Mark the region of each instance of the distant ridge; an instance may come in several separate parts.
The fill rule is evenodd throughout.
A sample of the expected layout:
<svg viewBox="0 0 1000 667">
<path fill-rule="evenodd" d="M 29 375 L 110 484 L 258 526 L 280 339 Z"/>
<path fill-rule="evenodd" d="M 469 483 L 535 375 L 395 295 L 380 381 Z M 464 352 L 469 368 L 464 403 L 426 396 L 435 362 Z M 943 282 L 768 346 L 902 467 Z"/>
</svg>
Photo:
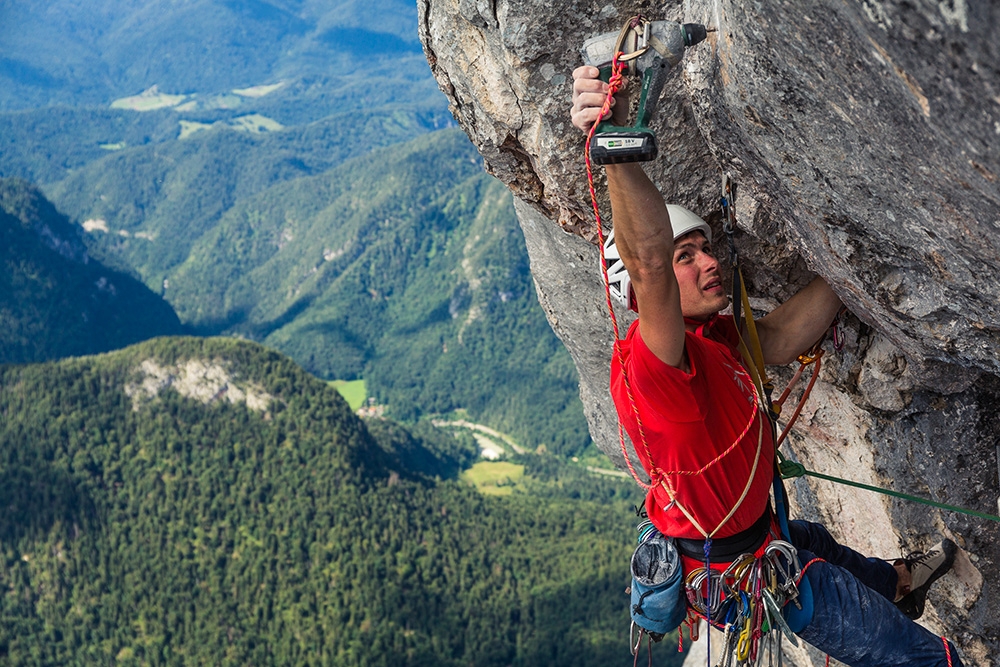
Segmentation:
<svg viewBox="0 0 1000 667">
<path fill-rule="evenodd" d="M 80 228 L 72 224 L 32 185 L 19 179 L 0 179 L 0 320 L 0 363 L 24 363 L 111 350 L 156 336 L 180 333 L 182 329 L 176 314 L 168 304 L 133 277 L 110 269 L 89 257 L 80 235 Z"/>
<path fill-rule="evenodd" d="M 392 80 L 398 98 L 417 99 L 417 91 L 426 96 L 436 92 L 416 34 L 416 4 L 405 0 L 355 0 L 268 2 L 261 0 L 200 0 L 196 2 L 137 3 L 126 0 L 51 0 L 45 3 L 15 3 L 3 8 L 4 39 L 0 43 L 0 111 L 59 105 L 101 106 L 157 85 L 162 91 L 217 93 L 283 80 L 293 82 L 301 89 L 330 86 L 327 95 L 349 83 L 357 70 L 364 70 L 364 79 Z"/>
</svg>

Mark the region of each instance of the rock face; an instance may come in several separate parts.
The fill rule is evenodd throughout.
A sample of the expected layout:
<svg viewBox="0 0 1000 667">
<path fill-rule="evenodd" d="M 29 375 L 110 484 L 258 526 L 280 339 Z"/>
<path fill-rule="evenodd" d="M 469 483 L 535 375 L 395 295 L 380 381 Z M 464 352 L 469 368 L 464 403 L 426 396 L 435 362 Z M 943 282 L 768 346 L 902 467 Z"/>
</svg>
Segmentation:
<svg viewBox="0 0 1000 667">
<path fill-rule="evenodd" d="M 818 387 L 789 440 L 791 454 L 809 468 L 985 512 L 997 512 L 1000 375 L 1000 84 L 1000 43 L 994 38 L 1000 10 L 996 3 L 879 0 L 753 2 L 692 0 L 665 8 L 650 2 L 568 0 L 557 7 L 535 0 L 419 0 L 421 36 L 429 62 L 455 116 L 483 154 L 488 169 L 515 192 L 541 303 L 580 369 L 582 394 L 594 440 L 622 467 L 615 416 L 606 391 L 612 337 L 601 286 L 583 158 L 583 137 L 569 123 L 571 76 L 584 38 L 618 29 L 630 15 L 702 23 L 718 29 L 672 72 L 656 110 L 660 157 L 645 167 L 668 200 L 698 211 L 717 228 L 720 173 L 729 172 L 737 182 L 738 241 L 755 305 L 767 311 L 819 273 L 831 284 L 849 309 L 844 350 L 828 353 Z M 801 517 L 823 520 L 844 542 L 885 558 L 929 546 L 946 534 L 965 548 L 959 567 L 935 588 L 924 624 L 955 639 L 968 664 L 988 665 L 1000 651 L 998 627 L 997 524 L 824 482 L 799 479 L 790 485 Z M 795 660 L 806 665 L 813 659 L 804 653 Z"/>
</svg>

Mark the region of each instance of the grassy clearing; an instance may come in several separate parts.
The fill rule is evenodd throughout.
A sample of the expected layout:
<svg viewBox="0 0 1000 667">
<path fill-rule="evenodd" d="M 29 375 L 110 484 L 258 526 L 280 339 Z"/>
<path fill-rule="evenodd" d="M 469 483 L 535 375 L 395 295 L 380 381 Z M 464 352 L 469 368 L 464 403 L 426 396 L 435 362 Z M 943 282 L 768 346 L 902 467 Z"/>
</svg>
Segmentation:
<svg viewBox="0 0 1000 667">
<path fill-rule="evenodd" d="M 186 99 L 186 95 L 177 95 L 161 94 L 155 85 L 139 95 L 122 98 L 116 100 L 111 103 L 111 108 L 124 109 L 128 109 L 141 112 L 164 108 L 175 107 Z"/>
<path fill-rule="evenodd" d="M 208 130 L 214 127 L 223 127 L 231 130 L 255 133 L 270 132 L 283 130 L 284 126 L 270 118 L 257 114 L 253 114 L 235 118 L 227 122 L 221 121 L 211 124 L 185 120 L 179 120 L 180 128 L 179 139 L 185 139 L 197 132 Z"/>
<path fill-rule="evenodd" d="M 367 397 L 366 385 L 364 379 L 352 381 L 336 380 L 329 382 L 344 398 L 350 406 L 351 410 L 356 411 L 363 405 Z"/>
<path fill-rule="evenodd" d="M 460 477 L 464 482 L 474 485 L 482 494 L 503 496 L 512 494 L 514 489 L 524 478 L 524 466 L 503 461 L 492 462 L 488 461 L 480 461 L 471 468 L 463 472 Z"/>
<path fill-rule="evenodd" d="M 255 133 L 278 131 L 282 130 L 284 126 L 278 122 L 265 116 L 258 114 L 252 114 L 233 119 L 229 124 L 233 129 Z"/>
<path fill-rule="evenodd" d="M 180 132 L 179 139 L 184 139 L 199 131 L 211 129 L 212 124 L 203 123 L 191 121 L 183 120 L 179 121 L 180 127 Z"/>
<path fill-rule="evenodd" d="M 269 94 L 279 89 L 285 85 L 285 82 L 277 82 L 279 83 L 268 85 L 260 85 L 242 89 L 234 89 L 232 92 L 237 95 L 244 97 L 258 98 Z"/>
</svg>

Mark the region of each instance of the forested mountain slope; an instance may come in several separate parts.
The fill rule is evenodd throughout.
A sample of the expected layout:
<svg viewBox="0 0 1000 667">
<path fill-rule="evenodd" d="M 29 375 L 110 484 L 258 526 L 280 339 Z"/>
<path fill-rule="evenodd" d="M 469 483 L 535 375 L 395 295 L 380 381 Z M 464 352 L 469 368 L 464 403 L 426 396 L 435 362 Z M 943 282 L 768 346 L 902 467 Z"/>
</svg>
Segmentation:
<svg viewBox="0 0 1000 667">
<path fill-rule="evenodd" d="M 236 204 L 279 183 L 318 174 L 351 159 L 364 157 L 373 149 L 392 145 L 423 134 L 441 121 L 437 111 L 413 107 L 337 114 L 321 121 L 271 132 L 250 133 L 219 124 L 180 139 L 123 148 L 102 156 L 70 172 L 64 179 L 45 188 L 52 199 L 75 220 L 103 220 L 108 232 L 88 235 L 90 250 L 109 264 L 133 269 L 153 289 L 159 290 L 172 271 L 187 258 L 194 244 L 218 225 L 221 217 Z M 51 167 L 21 157 L 34 171 L 51 173 Z"/>
<path fill-rule="evenodd" d="M 181 324 L 168 304 L 131 276 L 111 269 L 89 257 L 78 227 L 61 215 L 37 189 L 19 179 L 0 179 L 0 363 L 23 363 L 104 351 L 125 346 L 154 336 L 181 333 Z"/>
<path fill-rule="evenodd" d="M 521 498 L 486 498 L 453 482 L 439 481 L 405 467 L 403 460 L 423 460 L 425 471 L 447 476 L 464 449 L 436 438 L 411 439 L 407 456 L 380 447 L 333 389 L 300 370 L 289 359 L 255 344 L 228 339 L 159 339 L 110 354 L 0 370 L 0 537 L 0 657 L 7 665 L 131 664 L 546 665 L 602 665 L 628 651 L 622 634 L 629 519 L 596 504 Z M 392 442 L 394 428 L 379 428 L 381 436 Z"/>
<path fill-rule="evenodd" d="M 230 339 L 157 339 L 107 354 L 32 365 L 0 365 L 0 661 L 12 665 L 174 664 L 499 665 L 603 664 L 626 657 L 626 569 L 634 517 L 621 506 L 631 487 L 564 462 L 588 443 L 572 364 L 541 316 L 508 193 L 482 172 L 482 162 L 453 126 L 417 42 L 415 6 L 403 0 L 56 1 L 0 5 L 0 175 L 37 182 L 74 224 L 76 257 L 138 278 L 174 304 L 197 333 L 233 333 Z M 485 497 L 455 479 L 479 454 L 474 443 L 419 424 L 357 420 L 335 390 L 285 357 L 242 336 L 285 351 L 322 379 L 364 377 L 376 399 L 402 418 L 456 409 L 550 452 L 518 455 L 527 473 L 509 498 Z M 42 299 L 78 304 L 97 277 L 74 274 L 73 286 L 54 280 L 25 292 L 15 312 L 32 313 Z M 133 309 L 143 319 L 109 348 L 159 333 L 145 307 Z M 22 266 L 35 255 L 22 224 L 9 236 Z M 33 341 L 70 330 L 51 318 L 32 328 Z M 61 341 L 53 356 L 86 353 Z"/>
<path fill-rule="evenodd" d="M 320 377 L 366 377 L 379 398 L 404 418 L 463 407 L 532 445 L 543 443 L 571 453 L 587 442 L 571 364 L 538 309 L 521 238 L 506 191 L 482 172 L 475 152 L 460 132 L 437 133 L 352 162 L 321 176 L 277 187 L 234 208 L 172 277 L 168 297 L 192 326 L 218 326 L 265 342 L 286 352 Z"/>
<path fill-rule="evenodd" d="M 325 379 L 365 378 L 373 395 L 397 417 L 406 419 L 461 408 L 533 448 L 541 443 L 562 453 L 578 453 L 589 442 L 571 361 L 549 329 L 536 300 L 521 236 L 508 193 L 482 170 L 480 158 L 458 130 L 432 132 L 390 147 L 372 150 L 377 141 L 427 132 L 416 116 L 399 113 L 394 117 L 351 115 L 325 125 L 256 137 L 220 129 L 168 145 L 123 151 L 77 171 L 50 190 L 79 220 L 103 220 L 103 227 L 88 234 L 91 250 L 107 262 L 136 270 L 174 306 L 184 324 L 203 334 L 231 333 L 260 341 L 286 352 L 307 369 Z M 343 136 L 370 137 L 365 154 L 350 158 L 350 143 L 335 143 L 320 130 Z"/>
</svg>

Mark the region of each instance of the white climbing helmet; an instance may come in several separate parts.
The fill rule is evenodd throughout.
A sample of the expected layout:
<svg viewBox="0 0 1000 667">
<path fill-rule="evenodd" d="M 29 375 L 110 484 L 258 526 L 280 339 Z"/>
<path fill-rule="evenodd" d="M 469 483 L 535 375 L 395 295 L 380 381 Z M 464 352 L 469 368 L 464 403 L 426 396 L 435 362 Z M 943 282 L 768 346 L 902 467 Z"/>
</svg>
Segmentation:
<svg viewBox="0 0 1000 667">
<path fill-rule="evenodd" d="M 630 277 L 621 258 L 614 241 L 614 230 L 612 229 L 605 238 L 604 249 L 604 257 L 607 268 L 607 277 L 610 294 L 615 302 L 636 312 L 635 297 L 631 284 Z"/>
<path fill-rule="evenodd" d="M 604 255 L 607 268 L 609 290 L 613 299 L 620 305 L 637 312 L 637 304 L 629 275 L 621 258 L 614 241 L 614 230 L 612 229 L 606 237 L 604 245 Z M 674 239 L 675 240 L 693 231 L 701 231 L 711 243 L 712 237 L 712 231 L 708 224 L 701 218 L 686 208 L 676 205 L 667 205 Z"/>
<path fill-rule="evenodd" d="M 712 242 L 712 232 L 710 226 L 700 217 L 686 208 L 678 205 L 668 204 L 666 207 L 669 213 L 673 235 L 675 241 L 679 238 L 693 231 L 698 230 L 702 231 L 708 241 Z"/>
</svg>

